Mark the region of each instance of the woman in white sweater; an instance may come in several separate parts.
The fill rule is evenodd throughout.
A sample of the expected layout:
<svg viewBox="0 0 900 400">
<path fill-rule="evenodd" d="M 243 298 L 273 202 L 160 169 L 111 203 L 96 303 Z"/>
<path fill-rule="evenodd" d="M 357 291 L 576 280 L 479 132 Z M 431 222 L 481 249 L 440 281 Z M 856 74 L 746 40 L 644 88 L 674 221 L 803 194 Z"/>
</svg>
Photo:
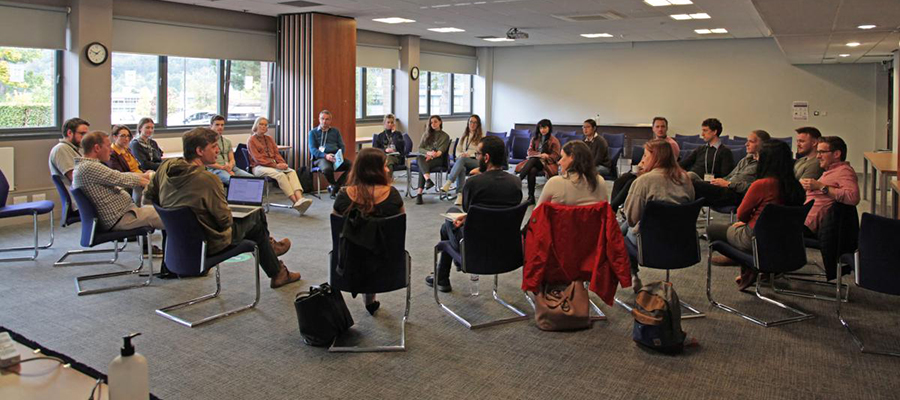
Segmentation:
<svg viewBox="0 0 900 400">
<path fill-rule="evenodd" d="M 609 200 L 606 184 L 602 176 L 598 175 L 590 148 L 583 141 L 570 141 L 563 146 L 559 163 L 560 174 L 549 179 L 543 189 L 537 204 L 548 202 L 569 205 L 587 205 Z"/>
</svg>

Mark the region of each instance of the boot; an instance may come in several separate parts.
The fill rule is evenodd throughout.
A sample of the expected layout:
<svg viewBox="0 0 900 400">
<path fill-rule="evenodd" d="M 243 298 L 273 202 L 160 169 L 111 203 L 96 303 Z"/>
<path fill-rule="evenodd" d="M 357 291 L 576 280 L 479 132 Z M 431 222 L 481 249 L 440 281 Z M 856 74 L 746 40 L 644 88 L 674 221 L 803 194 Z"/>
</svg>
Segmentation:
<svg viewBox="0 0 900 400">
<path fill-rule="evenodd" d="M 281 268 L 276 276 L 271 278 L 270 287 L 274 289 L 297 281 L 301 279 L 301 274 L 296 272 L 289 272 L 283 262 L 279 261 L 280 266 Z"/>
<path fill-rule="evenodd" d="M 291 243 L 290 239 L 286 238 L 279 241 L 276 241 L 270 236 L 269 241 L 277 257 L 283 255 L 288 252 L 291 247 Z"/>
</svg>

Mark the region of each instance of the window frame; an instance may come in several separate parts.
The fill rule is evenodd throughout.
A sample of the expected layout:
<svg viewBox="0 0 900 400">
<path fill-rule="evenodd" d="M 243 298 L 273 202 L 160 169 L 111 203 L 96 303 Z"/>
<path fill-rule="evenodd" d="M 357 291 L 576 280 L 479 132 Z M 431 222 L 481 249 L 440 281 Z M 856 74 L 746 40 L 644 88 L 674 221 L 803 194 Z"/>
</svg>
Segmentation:
<svg viewBox="0 0 900 400">
<path fill-rule="evenodd" d="M 420 119 L 424 119 L 428 118 L 432 115 L 437 115 L 442 117 L 459 118 L 467 117 L 473 115 L 474 97 L 474 74 L 463 74 L 449 73 L 450 91 L 450 114 L 432 114 L 431 103 L 431 73 L 440 71 L 423 71 L 420 75 L 420 79 L 425 79 L 426 85 L 426 92 L 425 96 L 426 110 L 425 114 L 419 114 Z M 469 101 L 470 109 L 466 112 L 459 112 L 455 110 L 454 95 L 457 88 L 454 85 L 456 75 L 467 75 L 470 77 L 469 86 Z"/>
<path fill-rule="evenodd" d="M 0 127 L 0 140 L 11 140 L 36 137 L 38 138 L 53 137 L 60 137 L 60 133 L 63 122 L 63 86 L 62 82 L 63 66 L 64 59 L 63 50 L 41 49 L 54 51 L 55 69 L 54 98 L 54 125 L 41 127 L 27 127 L 5 128 Z"/>
<path fill-rule="evenodd" d="M 367 67 L 357 66 L 360 70 L 361 82 L 360 98 L 354 100 L 359 100 L 361 111 L 361 118 L 357 118 L 356 121 L 364 123 L 369 122 L 382 122 L 385 114 L 377 114 L 369 115 L 367 112 L 366 98 L 367 78 Z M 390 69 L 391 73 L 391 98 L 390 114 L 395 114 L 396 94 L 396 69 Z M 386 68 L 378 68 L 381 69 L 388 69 Z"/>
</svg>

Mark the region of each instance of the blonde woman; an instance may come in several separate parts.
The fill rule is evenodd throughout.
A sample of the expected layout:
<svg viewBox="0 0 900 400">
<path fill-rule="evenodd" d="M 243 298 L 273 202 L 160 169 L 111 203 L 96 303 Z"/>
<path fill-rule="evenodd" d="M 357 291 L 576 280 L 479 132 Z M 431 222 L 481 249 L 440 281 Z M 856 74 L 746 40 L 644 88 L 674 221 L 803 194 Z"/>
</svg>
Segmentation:
<svg viewBox="0 0 900 400">
<path fill-rule="evenodd" d="M 294 202 L 293 208 L 303 215 L 312 203 L 312 200 L 303 197 L 303 191 L 296 172 L 288 166 L 286 162 L 280 154 L 274 139 L 266 134 L 268 130 L 268 120 L 263 117 L 258 117 L 252 127 L 252 134 L 248 142 L 248 148 L 250 155 L 249 163 L 253 174 L 258 177 L 268 177 L 276 180 L 280 189 Z"/>
<path fill-rule="evenodd" d="M 456 180 L 456 194 L 461 193 L 464 185 L 467 174 L 478 167 L 478 162 L 475 157 L 475 153 L 484 135 L 480 116 L 473 115 L 468 119 L 468 123 L 463 135 L 459 140 L 456 150 L 456 160 L 446 182 L 441 189 L 445 192 L 449 192 L 451 183 Z"/>
</svg>

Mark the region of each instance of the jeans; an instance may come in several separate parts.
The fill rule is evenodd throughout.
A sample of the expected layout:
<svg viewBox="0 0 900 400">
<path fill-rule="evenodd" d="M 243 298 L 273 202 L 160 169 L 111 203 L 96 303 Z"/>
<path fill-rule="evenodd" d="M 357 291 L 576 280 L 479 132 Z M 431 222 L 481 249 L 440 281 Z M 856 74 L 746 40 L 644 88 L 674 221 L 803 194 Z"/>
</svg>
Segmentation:
<svg viewBox="0 0 900 400">
<path fill-rule="evenodd" d="M 347 178 L 347 173 L 343 174 L 338 180 L 335 180 L 334 172 L 340 172 L 349 171 L 352 164 L 351 160 L 345 159 L 339 168 L 335 169 L 334 167 L 334 163 L 324 158 L 316 159 L 315 163 L 330 185 L 343 186 Z"/>
<path fill-rule="evenodd" d="M 218 176 L 224 185 L 228 185 L 230 181 L 231 175 L 227 171 L 220 169 L 215 169 L 207 167 L 207 170 L 213 173 Z M 233 167 L 234 176 L 243 177 L 252 177 L 255 176 L 239 168 Z"/>
<path fill-rule="evenodd" d="M 633 229 L 628 224 L 627 220 L 621 220 L 620 223 L 620 229 L 623 235 L 625 240 L 636 246 L 637 246 L 637 240 L 636 235 Z M 638 266 L 636 258 L 628 257 L 630 258 L 631 270 L 632 274 L 637 274 L 638 270 Z"/>
<path fill-rule="evenodd" d="M 449 241 L 452 248 L 459 253 L 460 250 L 460 241 L 462 238 L 462 233 L 461 228 L 456 228 L 451 220 L 445 220 L 440 229 L 440 236 L 442 241 Z M 450 271 L 453 260 L 451 256 L 445 252 L 442 252 L 439 261 L 436 280 L 442 283 L 449 282 Z M 459 208 L 453 207 L 446 212 L 451 213 L 463 212 Z"/>
<path fill-rule="evenodd" d="M 461 192 L 465 182 L 466 176 L 470 171 L 478 167 L 478 162 L 476 159 L 469 157 L 462 157 L 457 159 L 449 174 L 448 181 L 456 180 L 457 186 L 456 190 L 458 194 Z"/>
</svg>

